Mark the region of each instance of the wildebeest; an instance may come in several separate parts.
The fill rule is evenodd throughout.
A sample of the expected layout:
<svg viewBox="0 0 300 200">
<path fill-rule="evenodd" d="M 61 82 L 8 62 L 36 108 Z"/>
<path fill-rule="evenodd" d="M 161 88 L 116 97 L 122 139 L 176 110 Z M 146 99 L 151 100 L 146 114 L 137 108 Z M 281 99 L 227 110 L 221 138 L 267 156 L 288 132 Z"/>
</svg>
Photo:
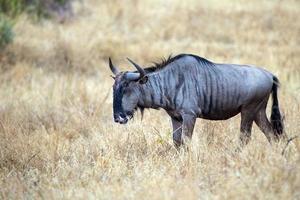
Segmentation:
<svg viewBox="0 0 300 200">
<path fill-rule="evenodd" d="M 201 57 L 190 54 L 181 54 L 174 57 L 170 57 L 166 60 L 144 69 L 130 59 L 129 61 L 138 70 L 132 71 L 119 72 L 118 68 L 113 65 L 109 57 L 109 65 L 111 70 L 115 76 L 115 81 L 113 87 L 113 114 L 115 122 L 122 124 L 127 123 L 128 119 L 132 118 L 136 109 L 155 108 L 153 109 L 163 108 L 171 118 L 173 129 L 173 138 L 174 144 L 178 147 L 187 139 L 191 139 L 196 119 L 201 118 L 212 120 L 225 120 L 241 113 L 240 140 L 243 145 L 250 141 L 252 125 L 254 121 L 269 141 L 277 140 L 283 136 L 283 123 L 279 108 L 277 93 L 279 82 L 277 78 L 271 73 L 261 68 L 255 66 L 231 64 L 223 64 L 215 63 Z M 267 103 L 271 93 L 273 100 L 271 118 L 271 122 L 267 119 L 266 112 Z"/>
</svg>

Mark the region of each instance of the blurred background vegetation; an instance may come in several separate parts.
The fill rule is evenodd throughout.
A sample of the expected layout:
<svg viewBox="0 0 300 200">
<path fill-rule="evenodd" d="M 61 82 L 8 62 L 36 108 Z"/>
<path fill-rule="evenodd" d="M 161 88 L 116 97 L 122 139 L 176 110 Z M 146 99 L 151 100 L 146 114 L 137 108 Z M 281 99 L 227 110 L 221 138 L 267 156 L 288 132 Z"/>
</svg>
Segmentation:
<svg viewBox="0 0 300 200">
<path fill-rule="evenodd" d="M 51 12 L 55 11 L 55 8 L 58 9 L 61 7 L 63 7 L 69 3 L 70 3 L 70 0 L 0 0 L 0 12 L 6 15 L 8 15 L 12 17 L 16 17 L 16 16 L 21 14 L 21 13 L 25 12 L 29 13 L 38 17 L 49 17 L 50 14 L 51 16 Z"/>
<path fill-rule="evenodd" d="M 71 5 L 70 7 L 71 0 L 0 0 L 0 48 L 3 49 L 10 43 L 12 42 L 14 37 L 14 33 L 13 28 L 14 22 L 18 16 L 24 13 L 30 15 L 33 20 L 36 21 L 40 20 L 44 18 L 50 18 L 56 15 L 54 14 L 62 15 L 66 12 L 71 12 Z"/>
<path fill-rule="evenodd" d="M 14 33 L 13 32 L 12 27 L 13 29 L 13 26 L 9 19 L 3 15 L 0 15 L 0 49 L 4 49 L 6 45 L 8 45 L 11 41 L 12 43 Z"/>
</svg>

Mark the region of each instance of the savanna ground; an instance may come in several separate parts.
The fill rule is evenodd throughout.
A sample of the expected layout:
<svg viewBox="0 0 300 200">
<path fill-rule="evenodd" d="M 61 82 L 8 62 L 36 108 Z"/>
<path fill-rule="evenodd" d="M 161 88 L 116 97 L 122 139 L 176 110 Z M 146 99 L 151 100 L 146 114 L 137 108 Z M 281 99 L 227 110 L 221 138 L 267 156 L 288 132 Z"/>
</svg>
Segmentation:
<svg viewBox="0 0 300 200">
<path fill-rule="evenodd" d="M 0 96 L 0 199 L 183 199 L 300 199 L 300 139 L 293 140 L 281 155 L 285 143 L 270 145 L 254 124 L 251 142 L 239 153 L 235 151 L 238 144 L 240 115 L 223 122 L 197 120 L 190 152 L 176 152 L 172 145 L 171 122 L 163 111 L 148 110 L 141 122 L 139 113 L 126 125 L 115 124 L 112 119 L 112 82 L 107 62 L 109 56 L 123 69 L 133 69 L 124 59 L 129 57 L 145 66 L 171 54 L 184 53 L 194 53 L 214 61 L 257 65 L 262 66 L 277 75 L 281 81 L 280 104 L 284 116 L 286 132 L 289 137 L 300 134 L 300 25 L 299 20 L 300 2 L 296 0 L 276 1 L 267 0 L 241 1 L 198 1 L 194 0 L 182 1 L 135 0 L 117 1 L 102 1 L 91 0 L 73 3 L 73 16 L 63 23 L 53 20 L 33 21 L 25 14 L 18 17 L 14 28 L 15 40 L 1 53 Z"/>
</svg>

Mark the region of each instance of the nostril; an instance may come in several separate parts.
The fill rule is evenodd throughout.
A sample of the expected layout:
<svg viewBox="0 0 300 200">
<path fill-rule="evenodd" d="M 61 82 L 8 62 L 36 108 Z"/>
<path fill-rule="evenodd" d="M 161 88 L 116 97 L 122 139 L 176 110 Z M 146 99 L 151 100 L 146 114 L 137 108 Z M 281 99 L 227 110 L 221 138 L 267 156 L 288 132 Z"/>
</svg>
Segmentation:
<svg viewBox="0 0 300 200">
<path fill-rule="evenodd" d="M 120 118 L 126 118 L 126 115 L 122 113 L 120 113 Z"/>
<path fill-rule="evenodd" d="M 115 123 L 116 122 L 119 122 L 119 119 L 118 118 L 114 118 Z"/>
</svg>

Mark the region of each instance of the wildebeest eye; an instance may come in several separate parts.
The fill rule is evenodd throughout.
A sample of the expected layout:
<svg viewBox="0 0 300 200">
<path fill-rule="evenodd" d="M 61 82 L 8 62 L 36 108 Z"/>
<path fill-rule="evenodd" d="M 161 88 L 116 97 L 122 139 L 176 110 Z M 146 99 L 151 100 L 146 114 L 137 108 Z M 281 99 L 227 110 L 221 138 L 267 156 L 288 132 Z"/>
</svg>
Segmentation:
<svg viewBox="0 0 300 200">
<path fill-rule="evenodd" d="M 127 82 L 126 81 L 123 85 L 124 87 L 128 87 L 129 83 Z"/>
</svg>

